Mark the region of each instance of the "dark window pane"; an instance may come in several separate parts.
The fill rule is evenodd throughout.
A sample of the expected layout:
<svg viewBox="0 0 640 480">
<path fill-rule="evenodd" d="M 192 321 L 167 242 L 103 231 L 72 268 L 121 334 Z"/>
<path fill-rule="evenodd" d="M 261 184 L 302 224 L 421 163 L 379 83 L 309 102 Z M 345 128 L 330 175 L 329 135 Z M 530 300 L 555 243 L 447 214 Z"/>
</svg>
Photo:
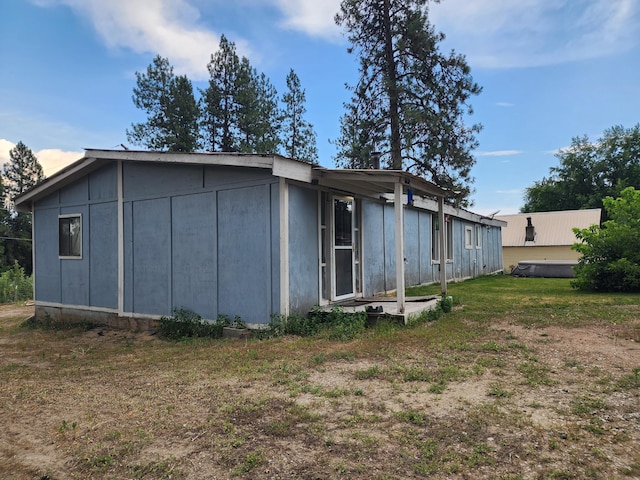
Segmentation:
<svg viewBox="0 0 640 480">
<path fill-rule="evenodd" d="M 335 273 L 336 283 L 336 297 L 353 293 L 353 274 L 352 249 L 340 249 L 335 251 L 336 275 Z"/>
<path fill-rule="evenodd" d="M 59 218 L 59 256 L 66 257 L 81 256 L 81 218 L 79 217 L 69 217 Z"/>
<path fill-rule="evenodd" d="M 352 216 L 353 202 L 349 200 L 339 199 L 334 199 L 335 225 L 335 246 L 352 246 Z"/>
</svg>

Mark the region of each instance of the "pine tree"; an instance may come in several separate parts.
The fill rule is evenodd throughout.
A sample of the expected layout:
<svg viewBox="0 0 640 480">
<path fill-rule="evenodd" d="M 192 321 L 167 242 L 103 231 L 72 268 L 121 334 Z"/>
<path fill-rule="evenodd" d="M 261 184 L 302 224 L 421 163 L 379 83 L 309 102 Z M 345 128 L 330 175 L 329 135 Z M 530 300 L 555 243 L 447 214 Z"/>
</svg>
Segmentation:
<svg viewBox="0 0 640 480">
<path fill-rule="evenodd" d="M 21 140 L 14 148 L 9 151 L 9 162 L 4 164 L 2 173 L 4 186 L 5 198 L 5 205 L 13 209 L 13 198 L 23 193 L 37 183 L 43 180 L 44 176 L 42 168 L 35 155 Z"/>
<path fill-rule="evenodd" d="M 44 179 L 42 168 L 33 152 L 21 141 L 9 152 L 9 162 L 3 165 L 2 181 L 5 198 L 5 204 L 8 209 L 13 210 L 13 199 L 26 191 Z M 29 276 L 32 271 L 31 220 L 31 214 L 12 211 L 9 215 L 3 215 L 5 223 L 4 229 L 7 237 L 4 250 L 5 266 L 11 266 L 17 261 Z"/>
<path fill-rule="evenodd" d="M 358 53 L 360 61 L 360 77 L 341 122 L 341 136 L 336 142 L 339 151 L 336 160 L 342 166 L 360 168 L 371 165 L 370 156 L 373 149 L 381 151 L 383 160 L 389 168 L 412 170 L 443 186 L 460 192 L 457 202 L 466 206 L 470 192 L 470 171 L 475 162 L 470 151 L 478 145 L 474 135 L 481 130 L 479 125 L 465 126 L 464 116 L 473 112 L 468 103 L 471 96 L 479 94 L 481 89 L 472 79 L 464 56 L 452 52 L 444 56 L 437 45 L 445 38 L 443 34 L 435 32 L 427 17 L 427 0 L 342 0 L 340 12 L 336 16 L 336 23 L 344 28 L 352 45 L 349 51 Z"/>
<path fill-rule="evenodd" d="M 203 122 L 203 129 L 205 133 L 205 149 L 213 151 L 233 152 L 239 150 L 238 131 L 238 107 L 236 98 L 238 83 L 238 77 L 240 73 L 240 60 L 236 52 L 235 44 L 229 41 L 222 34 L 218 51 L 211 56 L 211 60 L 207 66 L 210 74 L 209 87 L 202 92 L 203 100 L 202 104 Z"/>
<path fill-rule="evenodd" d="M 144 73 L 136 72 L 137 83 L 133 90 L 133 101 L 136 107 L 144 111 L 147 115 L 146 122 L 132 124 L 131 130 L 127 130 L 127 137 L 130 142 L 152 150 L 163 151 L 191 152 L 198 149 L 198 130 L 199 110 L 194 96 L 192 84 L 186 76 L 175 76 L 172 67 L 167 59 L 157 55 Z"/>
<path fill-rule="evenodd" d="M 285 155 L 294 159 L 299 159 L 311 163 L 317 163 L 318 158 L 316 142 L 316 135 L 312 125 L 305 120 L 304 116 L 306 112 L 306 97 L 305 90 L 301 87 L 300 80 L 292 68 L 286 78 L 288 91 L 282 96 L 282 103 L 284 104 L 283 121 L 283 143 Z"/>
</svg>

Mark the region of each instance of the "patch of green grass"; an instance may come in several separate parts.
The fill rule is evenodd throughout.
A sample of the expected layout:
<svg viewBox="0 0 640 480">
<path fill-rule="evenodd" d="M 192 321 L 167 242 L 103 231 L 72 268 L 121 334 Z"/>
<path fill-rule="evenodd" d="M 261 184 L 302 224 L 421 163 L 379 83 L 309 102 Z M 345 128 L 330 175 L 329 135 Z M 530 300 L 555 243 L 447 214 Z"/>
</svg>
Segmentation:
<svg viewBox="0 0 640 480">
<path fill-rule="evenodd" d="M 623 390 L 640 389 L 640 368 L 634 368 L 631 374 L 625 375 L 620 378 L 615 384 L 616 389 Z"/>
<path fill-rule="evenodd" d="M 419 412 L 412 410 L 401 411 L 395 412 L 396 417 L 405 422 L 410 423 L 414 425 L 420 426 L 424 426 L 426 423 L 426 419 L 425 415 Z"/>
<path fill-rule="evenodd" d="M 378 377 L 381 372 L 379 365 L 374 365 L 366 369 L 357 371 L 355 374 L 356 378 L 360 380 L 364 380 Z"/>
<path fill-rule="evenodd" d="M 252 452 L 246 454 L 241 465 L 240 465 L 231 472 L 235 475 L 240 475 L 248 473 L 262 465 L 266 462 L 264 455 L 264 453 L 260 450 Z"/>
<path fill-rule="evenodd" d="M 499 383 L 493 383 L 488 390 L 487 395 L 499 398 L 508 398 L 512 396 L 512 392 L 505 388 Z"/>
<path fill-rule="evenodd" d="M 604 410 L 607 408 L 607 404 L 601 398 L 597 398 L 586 396 L 578 396 L 572 400 L 571 405 L 571 412 L 576 415 L 582 416 L 589 415 L 600 410 Z"/>
<path fill-rule="evenodd" d="M 533 386 L 546 385 L 550 385 L 554 382 L 548 377 L 549 367 L 540 363 L 533 357 L 530 361 L 526 361 L 519 364 L 517 368 L 520 373 L 525 377 L 526 384 Z"/>
</svg>

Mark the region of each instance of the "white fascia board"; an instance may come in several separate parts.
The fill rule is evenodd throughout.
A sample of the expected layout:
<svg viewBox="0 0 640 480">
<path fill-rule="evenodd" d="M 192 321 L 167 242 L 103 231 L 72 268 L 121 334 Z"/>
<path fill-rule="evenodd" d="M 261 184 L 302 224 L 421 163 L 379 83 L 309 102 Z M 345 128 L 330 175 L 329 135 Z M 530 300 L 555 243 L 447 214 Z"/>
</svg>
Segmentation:
<svg viewBox="0 0 640 480">
<path fill-rule="evenodd" d="M 274 156 L 270 155 L 263 155 L 219 152 L 205 153 L 154 152 L 144 151 L 118 150 L 99 150 L 87 149 L 85 155 L 101 159 L 144 162 L 188 164 L 233 166 L 272 169 Z"/>
<path fill-rule="evenodd" d="M 445 214 L 474 223 L 499 227 L 506 227 L 507 223 L 500 220 L 482 216 L 466 210 L 448 205 L 444 204 L 444 210 Z M 416 207 L 432 211 L 434 213 L 438 211 L 438 202 L 435 200 L 424 198 L 414 196 L 414 204 Z"/>
<path fill-rule="evenodd" d="M 53 188 L 59 188 L 73 181 L 80 172 L 85 170 L 98 162 L 98 159 L 84 157 L 71 165 L 38 184 L 30 190 L 16 198 L 15 206 L 18 211 L 26 212 L 30 212 L 30 204 Z"/>
<path fill-rule="evenodd" d="M 313 178 L 312 173 L 312 165 L 310 164 L 278 156 L 273 156 L 273 168 L 272 172 L 274 176 L 299 181 L 306 183 L 311 183 Z"/>
</svg>

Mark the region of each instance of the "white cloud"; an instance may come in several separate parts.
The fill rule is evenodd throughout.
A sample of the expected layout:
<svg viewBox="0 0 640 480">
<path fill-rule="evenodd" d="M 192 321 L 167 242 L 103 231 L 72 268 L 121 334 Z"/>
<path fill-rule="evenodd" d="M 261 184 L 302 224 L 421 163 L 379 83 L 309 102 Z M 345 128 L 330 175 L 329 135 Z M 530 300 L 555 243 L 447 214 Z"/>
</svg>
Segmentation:
<svg viewBox="0 0 640 480">
<path fill-rule="evenodd" d="M 303 32 L 311 36 L 323 37 L 330 39 L 335 39 L 340 38 L 341 32 L 339 28 L 334 21 L 334 17 L 340 8 L 340 0 L 274 0 L 281 11 L 285 16 L 282 26 Z"/>
<path fill-rule="evenodd" d="M 497 101 L 496 106 L 508 108 L 510 107 L 514 107 L 515 105 L 515 104 L 507 102 L 498 102 Z"/>
<path fill-rule="evenodd" d="M 49 176 L 84 156 L 84 152 L 65 151 L 58 149 L 43 149 L 38 151 L 33 152 L 43 168 L 45 176 Z M 9 151 L 14 148 L 16 144 L 8 140 L 0 138 L 0 166 L 10 161 Z"/>
<path fill-rule="evenodd" d="M 497 151 L 484 151 L 476 152 L 475 155 L 480 157 L 485 156 L 508 156 L 521 154 L 524 152 L 520 150 L 499 150 Z"/>
<path fill-rule="evenodd" d="M 540 66 L 601 57 L 632 48 L 640 41 L 640 4 L 635 0 L 585 0 L 578 2 L 574 0 L 447 0 L 439 4 L 431 4 L 430 17 L 437 29 L 445 33 L 456 50 L 467 55 L 472 66 L 495 68 Z"/>
<path fill-rule="evenodd" d="M 85 152 L 77 152 L 65 151 L 58 149 L 44 149 L 37 152 L 34 152 L 43 168 L 45 176 L 49 176 L 61 169 L 82 158 Z"/>
<path fill-rule="evenodd" d="M 211 54 L 217 50 L 220 34 L 200 24 L 200 11 L 187 0 L 32 0 L 40 6 L 65 5 L 72 9 L 75 13 L 87 19 L 107 46 L 113 48 L 128 48 L 138 53 L 157 53 L 169 59 L 178 74 L 186 74 L 195 81 L 209 78 L 206 66 L 210 60 Z M 247 41 L 234 39 L 239 54 L 249 56 Z"/>
</svg>

